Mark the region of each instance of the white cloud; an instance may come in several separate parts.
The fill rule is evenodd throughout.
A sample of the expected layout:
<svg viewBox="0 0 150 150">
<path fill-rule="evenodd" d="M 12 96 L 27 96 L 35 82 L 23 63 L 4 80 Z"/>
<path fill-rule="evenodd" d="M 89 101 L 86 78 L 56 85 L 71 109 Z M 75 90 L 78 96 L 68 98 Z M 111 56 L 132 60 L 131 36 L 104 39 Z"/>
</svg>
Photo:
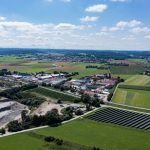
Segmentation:
<svg viewBox="0 0 150 150">
<path fill-rule="evenodd" d="M 144 37 L 147 39 L 150 39 L 150 35 L 148 35 Z"/>
<path fill-rule="evenodd" d="M 143 27 L 142 25 L 131 27 L 129 27 L 134 25 L 126 26 L 125 25 L 125 29 L 119 28 L 118 29 L 116 25 L 113 27 L 104 27 L 98 32 L 95 26 L 94 27 L 93 25 L 91 30 L 91 26 L 85 25 L 80 25 L 68 23 L 64 23 L 54 24 L 50 23 L 44 24 L 36 24 L 29 22 L 9 21 L 8 19 L 6 20 L 0 21 L 0 46 L 3 47 L 23 47 L 56 48 L 73 48 L 78 49 L 76 48 L 83 49 L 146 49 L 150 48 L 149 40 L 150 31 L 148 34 L 149 28 L 147 27 Z M 130 36 L 132 32 L 125 32 L 133 29 L 139 32 L 135 35 L 132 31 L 133 36 Z M 115 32 L 116 30 L 120 30 L 122 32 Z M 145 31 L 144 35 L 144 32 L 141 31 Z"/>
<path fill-rule="evenodd" d="M 121 40 L 128 40 L 129 41 L 137 39 L 132 35 L 127 35 L 129 36 L 122 37 Z"/>
<path fill-rule="evenodd" d="M 121 28 L 130 27 L 130 28 L 138 26 L 142 24 L 140 21 L 136 20 L 132 20 L 130 21 L 121 21 L 116 24 L 116 27 Z"/>
<path fill-rule="evenodd" d="M 131 32 L 136 33 L 150 33 L 150 28 L 146 27 L 135 27 L 137 28 L 133 28 L 131 31 Z"/>
<path fill-rule="evenodd" d="M 71 0 L 62 0 L 60 1 L 67 2 L 71 2 Z"/>
<path fill-rule="evenodd" d="M 88 8 L 85 9 L 85 11 L 90 12 L 96 13 L 99 12 L 100 13 L 105 11 L 108 7 L 106 4 L 96 4 L 98 5 L 93 5 L 88 7 Z"/>
<path fill-rule="evenodd" d="M 73 24 L 65 23 L 61 23 L 57 25 L 53 28 L 56 30 L 72 30 L 81 29 L 79 30 L 83 29 L 83 26 L 78 26 Z"/>
<path fill-rule="evenodd" d="M 0 16 L 0 21 L 5 21 L 6 19 L 6 17 L 4 17 Z"/>
<path fill-rule="evenodd" d="M 113 2 L 128 2 L 130 0 L 110 0 Z"/>
<path fill-rule="evenodd" d="M 106 26 L 101 28 L 101 31 L 104 32 L 113 32 L 118 31 L 129 30 L 130 29 L 131 30 L 135 28 L 136 30 L 138 27 L 138 30 L 140 25 L 141 27 L 142 23 L 143 22 L 136 20 L 133 20 L 129 21 L 121 21 L 117 22 L 115 26 L 110 27 L 106 27 Z"/>
<path fill-rule="evenodd" d="M 94 22 L 98 20 L 99 18 L 100 17 L 91 16 L 87 16 L 79 19 L 81 20 L 79 21 L 84 22 Z"/>
</svg>

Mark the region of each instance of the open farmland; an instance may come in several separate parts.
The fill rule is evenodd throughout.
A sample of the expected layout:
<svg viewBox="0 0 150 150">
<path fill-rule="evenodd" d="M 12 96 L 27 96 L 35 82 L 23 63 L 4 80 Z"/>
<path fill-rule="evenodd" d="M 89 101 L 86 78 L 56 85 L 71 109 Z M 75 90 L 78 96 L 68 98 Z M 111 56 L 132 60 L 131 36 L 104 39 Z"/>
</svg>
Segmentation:
<svg viewBox="0 0 150 150">
<path fill-rule="evenodd" d="M 66 94 L 60 91 L 53 90 L 49 88 L 41 87 L 36 88 L 29 91 L 31 92 L 39 94 L 42 94 L 40 95 L 44 96 L 56 99 L 61 99 L 65 101 L 72 101 L 72 102 L 76 100 L 76 99 L 80 99 L 77 97 L 73 96 L 69 94 Z"/>
<path fill-rule="evenodd" d="M 10 136 L 8 137 L 0 138 L 1 150 L 33 150 L 76 150 L 81 148 L 83 150 L 91 150 L 92 148 L 90 147 L 78 144 L 67 141 L 65 141 L 64 140 L 63 145 L 59 146 L 60 145 L 55 144 L 55 142 L 53 142 L 49 143 L 44 141 L 44 138 L 45 136 L 33 133 L 34 132 L 26 132 L 28 133 L 23 133 L 15 135 Z M 9 140 L 9 145 L 8 143 Z"/>
<path fill-rule="evenodd" d="M 121 104 L 132 106 L 145 108 L 150 109 L 150 91 L 138 90 L 132 89 L 128 89 L 118 88 L 116 92 L 113 97 L 112 101 L 116 103 Z"/>
<path fill-rule="evenodd" d="M 142 73 L 146 70 L 144 67 L 144 65 L 132 65 L 128 66 L 111 66 L 110 69 L 111 73 L 114 74 L 121 74 L 130 75 L 134 75 Z"/>
<path fill-rule="evenodd" d="M 136 75 L 134 76 L 133 76 L 127 80 L 126 80 L 124 84 L 129 85 L 133 85 L 146 86 L 150 86 L 150 76 L 142 75 Z"/>
<path fill-rule="evenodd" d="M 132 150 L 134 149 L 139 150 L 149 150 L 150 146 L 149 140 L 150 136 L 150 133 L 148 132 L 139 131 L 134 129 L 127 128 L 115 126 L 108 124 L 103 123 L 99 123 L 85 119 L 78 119 L 78 120 L 71 122 L 55 128 L 51 128 L 53 127 L 37 130 L 34 132 L 45 135 L 50 135 L 61 138 L 67 140 L 85 145 L 92 146 L 96 146 L 104 149 L 105 150 Z"/>
<path fill-rule="evenodd" d="M 78 119 L 78 120 L 70 122 L 57 127 L 50 127 L 42 129 L 34 130 L 34 133 L 41 135 L 50 136 L 54 136 L 54 137 L 63 139 L 63 140 L 75 143 L 92 147 L 96 146 L 101 148 L 105 150 L 138 150 L 149 150 L 150 148 L 149 137 L 150 139 L 150 133 L 142 130 L 138 130 L 130 128 L 127 128 L 110 124 L 100 123 L 102 122 L 91 121 L 88 119 Z M 42 140 L 38 138 L 32 136 L 31 137 L 29 133 L 23 133 L 11 136 L 2 138 L 0 138 L 1 150 L 13 150 L 11 149 L 20 150 L 47 150 L 46 143 Z M 71 148 L 67 149 L 62 146 L 58 146 L 51 144 L 50 143 L 49 148 L 52 150 L 72 150 Z"/>
<path fill-rule="evenodd" d="M 125 83 L 119 85 L 112 99 L 112 102 L 120 104 L 132 106 L 145 108 L 150 109 L 150 78 L 149 76 L 141 75 L 136 75 L 134 76 L 133 76 L 127 80 L 126 79 Z"/>
<path fill-rule="evenodd" d="M 102 64 L 83 63 L 77 62 L 78 63 L 72 62 L 59 62 L 41 61 L 32 61 L 25 59 L 21 58 L 19 59 L 14 56 L 3 56 L 5 57 L 0 57 L 0 69 L 6 68 L 11 71 L 16 71 L 26 73 L 24 72 L 30 73 L 34 73 L 43 71 L 49 73 L 53 73 L 54 71 L 79 72 L 79 75 L 73 77 L 78 79 L 85 76 L 89 76 L 95 74 L 101 74 L 108 73 L 108 70 L 106 69 L 103 70 L 94 68 L 86 69 L 86 66 L 89 65 L 96 65 L 101 66 Z"/>
</svg>

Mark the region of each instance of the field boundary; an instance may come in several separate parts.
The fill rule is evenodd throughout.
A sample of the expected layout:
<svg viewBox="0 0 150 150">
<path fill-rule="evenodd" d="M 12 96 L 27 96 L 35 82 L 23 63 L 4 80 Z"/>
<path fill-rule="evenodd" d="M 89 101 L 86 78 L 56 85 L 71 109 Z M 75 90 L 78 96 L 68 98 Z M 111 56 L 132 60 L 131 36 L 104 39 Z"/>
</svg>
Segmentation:
<svg viewBox="0 0 150 150">
<path fill-rule="evenodd" d="M 120 84 L 118 87 L 118 88 L 127 89 L 139 90 L 150 91 L 150 86 L 142 86 L 132 85 Z"/>
<path fill-rule="evenodd" d="M 127 109 L 140 112 L 146 113 L 150 114 L 150 109 L 146 109 L 141 107 L 136 107 L 128 105 L 120 104 L 112 102 L 108 102 L 107 105 L 108 105 L 119 108 Z"/>
</svg>

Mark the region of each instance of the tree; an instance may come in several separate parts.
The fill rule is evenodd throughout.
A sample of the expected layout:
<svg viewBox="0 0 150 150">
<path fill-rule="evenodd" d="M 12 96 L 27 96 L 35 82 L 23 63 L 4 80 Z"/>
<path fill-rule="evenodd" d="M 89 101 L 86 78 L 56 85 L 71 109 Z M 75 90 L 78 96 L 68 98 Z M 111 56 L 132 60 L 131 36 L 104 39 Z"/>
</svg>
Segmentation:
<svg viewBox="0 0 150 150">
<path fill-rule="evenodd" d="M 45 117 L 46 121 L 47 126 L 48 125 L 52 125 L 56 124 L 61 123 L 61 119 L 58 113 L 58 110 L 56 109 L 54 109 L 46 113 Z"/>
<path fill-rule="evenodd" d="M 108 96 L 107 100 L 110 101 L 111 101 L 113 94 L 114 93 L 110 93 Z"/>
<path fill-rule="evenodd" d="M 86 111 L 91 111 L 92 110 L 92 106 L 90 104 L 86 104 Z"/>
<path fill-rule="evenodd" d="M 62 99 L 58 99 L 57 102 L 58 104 L 62 104 L 63 103 Z"/>
<path fill-rule="evenodd" d="M 22 130 L 22 126 L 21 123 L 20 123 L 16 120 L 14 121 L 10 121 L 12 122 L 8 123 L 7 128 L 8 126 L 8 131 L 12 132 L 16 132 Z"/>
<path fill-rule="evenodd" d="M 77 109 L 75 112 L 75 113 L 77 116 L 82 115 L 83 115 L 83 111 L 81 109 Z"/>
<path fill-rule="evenodd" d="M 83 94 L 81 97 L 82 102 L 87 103 L 89 103 L 91 101 L 91 97 L 87 94 Z"/>
<path fill-rule="evenodd" d="M 27 112 L 27 110 L 23 110 L 21 113 L 21 117 L 22 121 L 26 121 L 27 117 L 28 110 Z"/>
<path fill-rule="evenodd" d="M 40 116 L 34 115 L 32 118 L 32 124 L 35 126 L 39 126 L 43 123 L 43 119 L 42 116 Z"/>
<path fill-rule="evenodd" d="M 6 132 L 4 128 L 1 128 L 0 130 L 0 134 L 2 134 L 2 135 L 6 133 L 4 132 Z"/>
</svg>

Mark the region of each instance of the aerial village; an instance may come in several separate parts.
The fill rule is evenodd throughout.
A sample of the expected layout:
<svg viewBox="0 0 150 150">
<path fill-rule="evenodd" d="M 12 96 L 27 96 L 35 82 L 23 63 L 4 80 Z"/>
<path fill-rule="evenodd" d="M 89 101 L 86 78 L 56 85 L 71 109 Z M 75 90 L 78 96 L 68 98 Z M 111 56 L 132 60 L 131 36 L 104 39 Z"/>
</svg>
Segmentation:
<svg viewBox="0 0 150 150">
<path fill-rule="evenodd" d="M 56 72 L 52 74 L 44 73 L 28 74 L 30 73 L 13 73 L 9 74 L 7 69 L 3 70 L 3 72 L 7 72 L 7 73 L 0 77 L 1 84 L 0 86 L 0 90 L 1 92 L 12 88 L 20 87 L 32 84 L 36 85 L 37 87 L 41 87 L 48 88 L 53 92 L 57 92 L 58 96 L 60 94 L 65 94 L 76 98 L 81 99 L 82 95 L 87 95 L 91 97 L 96 97 L 101 104 L 107 103 L 110 92 L 109 90 L 113 88 L 117 83 L 119 79 L 113 78 L 112 78 L 106 74 L 97 74 L 92 76 L 84 77 L 80 79 L 76 79 L 68 78 L 68 73 Z M 14 120 L 14 118 L 16 119 L 20 119 L 21 117 L 21 113 L 24 109 L 28 111 L 28 113 L 39 115 L 44 115 L 49 111 L 56 108 L 59 112 L 61 114 L 62 109 L 69 107 L 73 107 L 75 111 L 80 109 L 84 112 L 81 113 L 86 113 L 86 106 L 84 103 L 80 103 L 65 101 L 64 102 L 60 100 L 61 96 L 56 100 L 58 101 L 44 102 L 42 103 L 36 107 L 32 113 L 31 109 L 26 105 L 17 101 L 14 98 L 13 100 L 5 97 L 1 97 L 0 106 L 0 125 L 1 127 L 5 127 L 9 122 Z M 74 113 L 74 117 L 76 116 Z M 93 109 L 95 108 L 94 106 Z"/>
</svg>

